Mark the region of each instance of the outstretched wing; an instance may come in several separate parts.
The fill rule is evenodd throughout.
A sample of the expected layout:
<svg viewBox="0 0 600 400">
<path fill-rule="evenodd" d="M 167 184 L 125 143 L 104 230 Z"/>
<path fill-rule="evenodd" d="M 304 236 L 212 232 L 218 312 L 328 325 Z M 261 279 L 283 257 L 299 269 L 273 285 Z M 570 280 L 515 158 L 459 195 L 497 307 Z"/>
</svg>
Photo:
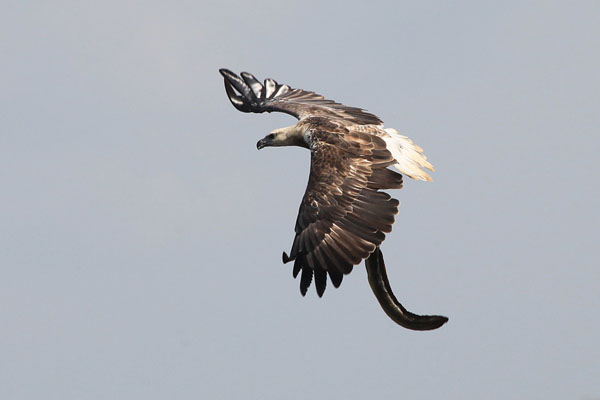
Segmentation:
<svg viewBox="0 0 600 400">
<path fill-rule="evenodd" d="M 294 89 L 287 85 L 282 85 L 271 79 L 266 79 L 263 86 L 252 74 L 241 72 L 241 77 L 226 69 L 219 69 L 220 73 L 223 75 L 227 94 L 231 102 L 239 111 L 259 113 L 268 112 L 283 112 L 294 116 L 299 119 L 303 119 L 313 116 L 322 116 L 334 119 L 344 120 L 356 124 L 383 124 L 378 117 L 359 108 L 349 107 L 324 98 L 322 95 L 300 89 Z"/>
<path fill-rule="evenodd" d="M 283 262 L 294 261 L 293 274 L 295 278 L 301 270 L 300 291 L 305 295 L 314 275 L 316 289 L 320 297 L 324 292 L 328 274 L 334 286 L 339 288 L 344 274 L 350 273 L 353 267 L 369 256 L 384 239 L 386 233 L 390 232 L 400 203 L 379 189 L 402 188 L 402 175 L 385 168 L 395 163 L 382 138 L 362 132 L 349 131 L 343 125 L 320 118 L 315 118 L 318 122 L 311 131 L 311 167 L 308 185 L 300 207 L 295 229 L 296 234 L 289 257 L 284 253 Z"/>
</svg>

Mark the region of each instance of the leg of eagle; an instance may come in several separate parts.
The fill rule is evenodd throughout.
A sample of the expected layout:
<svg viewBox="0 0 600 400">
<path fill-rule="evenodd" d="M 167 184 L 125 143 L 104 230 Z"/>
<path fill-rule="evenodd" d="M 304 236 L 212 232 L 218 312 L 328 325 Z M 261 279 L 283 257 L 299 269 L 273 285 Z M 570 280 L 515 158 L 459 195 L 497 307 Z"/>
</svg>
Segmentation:
<svg viewBox="0 0 600 400">
<path fill-rule="evenodd" d="M 449 318 L 442 316 L 429 315 L 423 316 L 414 314 L 405 309 L 397 300 L 392 291 L 389 283 L 381 250 L 378 246 L 375 251 L 365 260 L 369 283 L 376 297 L 384 311 L 393 321 L 405 328 L 420 331 L 437 329 L 447 322 Z"/>
</svg>

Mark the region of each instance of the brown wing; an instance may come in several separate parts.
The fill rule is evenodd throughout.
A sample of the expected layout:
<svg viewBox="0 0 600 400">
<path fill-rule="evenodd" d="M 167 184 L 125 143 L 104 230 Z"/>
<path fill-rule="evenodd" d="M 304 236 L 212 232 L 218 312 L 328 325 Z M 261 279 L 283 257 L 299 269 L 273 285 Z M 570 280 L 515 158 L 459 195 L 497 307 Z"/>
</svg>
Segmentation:
<svg viewBox="0 0 600 400">
<path fill-rule="evenodd" d="M 314 275 L 317 294 L 321 297 L 326 287 L 327 273 L 335 287 L 339 287 L 344 274 L 349 274 L 354 266 L 369 256 L 384 239 L 386 233 L 390 232 L 400 203 L 379 189 L 402 188 L 402 175 L 385 168 L 395 162 L 381 138 L 361 132 L 351 132 L 339 125 L 318 117 L 319 125 L 311 131 L 311 167 L 308 185 L 300 207 L 295 229 L 296 233 L 289 258 L 284 252 L 284 262 L 295 260 L 293 274 L 295 278 L 301 270 L 300 292 L 305 295 Z"/>
<path fill-rule="evenodd" d="M 380 124 L 383 122 L 378 117 L 359 108 L 351 107 L 326 99 L 322 95 L 300 89 L 294 89 L 287 85 L 281 85 L 272 79 L 266 79 L 263 86 L 252 74 L 241 72 L 241 77 L 226 69 L 219 69 L 224 79 L 226 91 L 231 102 L 239 111 L 259 113 L 268 112 L 283 112 L 294 116 L 299 119 L 303 119 L 315 116 L 321 116 L 344 120 L 356 124 Z"/>
</svg>

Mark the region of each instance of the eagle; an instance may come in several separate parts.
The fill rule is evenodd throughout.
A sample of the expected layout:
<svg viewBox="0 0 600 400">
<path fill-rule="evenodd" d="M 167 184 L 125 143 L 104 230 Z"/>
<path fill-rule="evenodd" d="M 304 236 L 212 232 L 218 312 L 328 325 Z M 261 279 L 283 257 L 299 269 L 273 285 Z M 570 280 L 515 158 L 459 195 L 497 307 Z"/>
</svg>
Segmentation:
<svg viewBox="0 0 600 400">
<path fill-rule="evenodd" d="M 318 297 L 323 296 L 327 285 L 327 276 L 335 288 L 340 286 L 344 276 L 350 273 L 354 266 L 365 260 L 370 285 L 384 311 L 397 323 L 407 328 L 417 330 L 431 330 L 442 326 L 448 319 L 442 316 L 424 316 L 410 313 L 396 299 L 390 287 L 380 246 L 391 229 L 400 203 L 383 190 L 403 188 L 403 175 L 417 180 L 432 181 L 427 171 L 435 171 L 420 147 L 407 137 L 390 128 L 385 128 L 380 118 L 360 108 L 346 106 L 328 99 L 314 92 L 294 88 L 267 78 L 262 84 L 250 73 L 242 72 L 239 76 L 225 68 L 218 70 L 224 79 L 226 93 L 231 103 L 237 110 L 248 113 L 281 112 L 292 115 L 299 120 L 295 125 L 276 129 L 257 142 L 257 148 L 284 146 L 298 146 L 311 150 L 310 172 L 307 186 L 299 208 L 295 226 L 295 234 L 289 255 L 284 251 L 282 256 L 283 264 L 293 262 L 293 277 L 300 275 L 300 292 L 304 297 L 313 279 Z"/>
</svg>

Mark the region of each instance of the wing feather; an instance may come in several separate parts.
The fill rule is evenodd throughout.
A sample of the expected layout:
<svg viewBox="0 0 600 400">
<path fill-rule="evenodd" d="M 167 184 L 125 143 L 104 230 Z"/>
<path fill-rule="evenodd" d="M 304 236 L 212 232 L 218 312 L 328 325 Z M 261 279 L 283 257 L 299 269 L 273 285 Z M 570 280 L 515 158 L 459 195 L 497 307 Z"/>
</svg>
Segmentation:
<svg viewBox="0 0 600 400">
<path fill-rule="evenodd" d="M 432 179 L 421 168 L 433 169 L 420 148 L 409 139 L 392 129 L 385 129 L 378 117 L 362 109 L 343 105 L 314 92 L 293 88 L 269 78 L 261 83 L 251 74 L 243 72 L 238 75 L 226 69 L 220 69 L 227 95 L 235 108 L 247 113 L 284 112 L 301 120 L 296 126 L 307 125 L 310 129 L 311 169 L 306 190 L 300 206 L 295 228 L 296 233 L 289 256 L 283 252 L 283 263 L 294 261 L 293 272 L 294 279 L 300 274 L 300 292 L 305 295 L 314 278 L 317 295 L 322 296 L 326 288 L 327 274 L 335 287 L 340 287 L 344 274 L 349 274 L 354 266 L 370 256 L 385 239 L 385 234 L 391 232 L 400 203 L 382 190 L 403 188 L 402 175 L 387 168 L 393 165 L 409 177 L 426 180 Z"/>
<path fill-rule="evenodd" d="M 379 189 L 397 188 L 402 186 L 402 176 L 386 168 L 394 162 L 382 139 L 360 132 L 349 134 L 343 123 L 336 124 L 322 118 L 312 118 L 307 120 L 311 128 L 311 169 L 308 185 L 299 209 L 296 225 L 296 234 L 289 257 L 284 254 L 284 262 L 294 260 L 294 276 L 302 271 L 300 286 L 301 294 L 305 294 L 314 276 L 317 293 L 321 297 L 326 287 L 325 278 L 328 274 L 335 288 L 340 285 L 344 274 L 350 273 L 353 267 L 369 256 L 385 238 L 385 233 L 390 232 L 400 203 Z"/>
<path fill-rule="evenodd" d="M 226 69 L 218 70 L 224 78 L 226 92 L 231 102 L 239 111 L 256 113 L 271 112 L 283 112 L 294 116 L 299 119 L 304 119 L 309 117 L 320 116 L 342 120 L 357 124 L 370 124 L 379 125 L 383 123 L 378 117 L 359 108 L 346 106 L 324 98 L 323 96 L 313 92 L 300 89 L 294 89 L 287 85 L 281 85 L 272 79 L 266 79 L 262 85 L 253 75 L 246 72 L 240 73 L 241 77 Z"/>
</svg>

